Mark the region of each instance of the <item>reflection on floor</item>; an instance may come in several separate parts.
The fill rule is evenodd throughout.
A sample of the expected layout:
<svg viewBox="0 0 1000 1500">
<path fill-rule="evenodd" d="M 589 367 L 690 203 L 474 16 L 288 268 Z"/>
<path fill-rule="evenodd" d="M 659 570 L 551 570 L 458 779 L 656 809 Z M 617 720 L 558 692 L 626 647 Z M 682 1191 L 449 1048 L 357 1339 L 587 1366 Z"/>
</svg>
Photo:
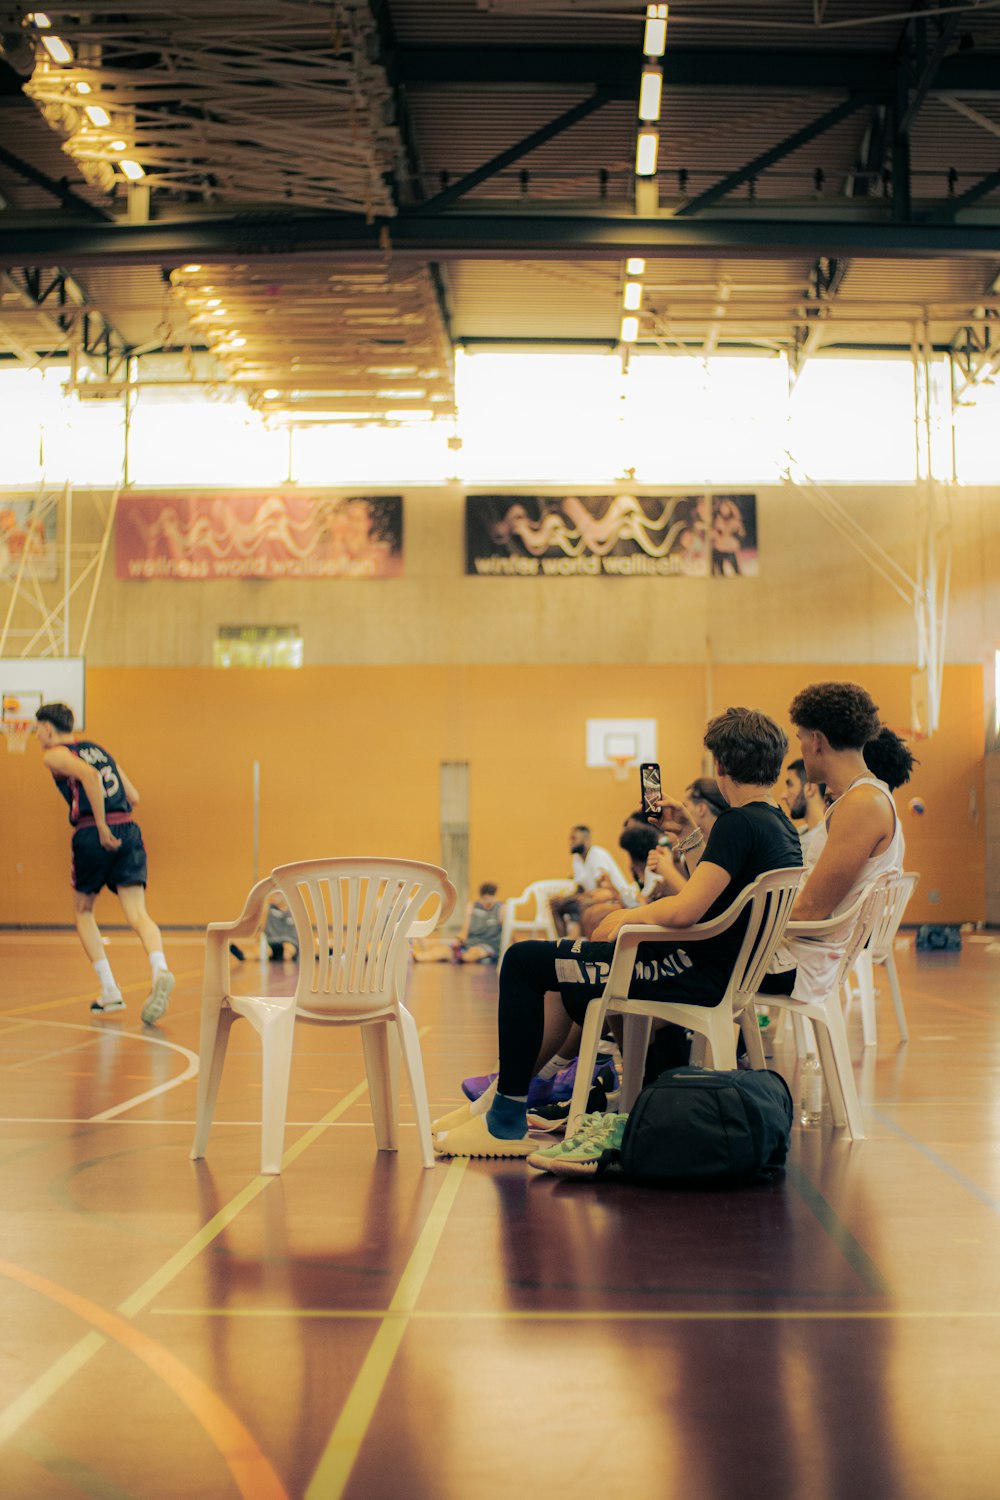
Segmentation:
<svg viewBox="0 0 1000 1500">
<path fill-rule="evenodd" d="M 987 1500 L 998 1491 L 992 1412 L 1000 1359 L 1000 1021 L 995 1004 L 1000 946 L 976 935 L 959 955 L 898 953 L 912 1040 L 899 1046 L 888 993 L 881 995 L 879 1048 L 863 1053 L 857 1014 L 850 1029 L 870 1138 L 853 1146 L 829 1126 L 796 1131 L 785 1180 L 763 1188 L 686 1193 L 543 1177 L 519 1163 L 459 1162 L 421 1169 L 407 1100 L 399 1154 L 375 1152 L 357 1033 L 299 1027 L 282 1177 L 259 1178 L 260 1051 L 249 1027 L 235 1029 L 206 1162 L 190 1163 L 202 945 L 187 935 L 170 944 L 180 981 L 168 1016 L 155 1032 L 140 1027 L 144 966 L 134 941 L 114 939 L 114 964 L 127 984 L 125 1017 L 91 1022 L 87 964 L 62 935 L 0 935 L 0 1145 L 5 1199 L 0 1287 L 0 1494 L 15 1500 L 83 1495 L 141 1500 L 307 1497 L 311 1500 L 503 1500 L 514 1491 L 733 1500 L 765 1493 L 787 1500 Z M 419 1023 L 432 1103 L 439 1111 L 457 1101 L 461 1076 L 487 1069 L 495 1055 L 495 973 L 442 966 L 411 970 L 409 998 Z M 292 965 L 239 968 L 247 991 L 292 984 Z M 779 1046 L 776 1064 L 794 1086 L 795 1058 Z"/>
</svg>

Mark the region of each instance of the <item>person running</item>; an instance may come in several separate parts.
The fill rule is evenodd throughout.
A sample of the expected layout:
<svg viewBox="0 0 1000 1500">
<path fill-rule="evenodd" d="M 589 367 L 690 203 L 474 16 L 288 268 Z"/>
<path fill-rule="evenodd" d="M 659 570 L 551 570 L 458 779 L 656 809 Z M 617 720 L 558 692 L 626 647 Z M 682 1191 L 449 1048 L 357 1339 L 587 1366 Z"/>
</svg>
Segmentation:
<svg viewBox="0 0 1000 1500">
<path fill-rule="evenodd" d="M 101 983 L 101 993 L 89 1009 L 100 1016 L 125 1011 L 125 1002 L 108 961 L 94 911 L 97 896 L 105 886 L 117 895 L 128 923 L 138 935 L 150 960 L 152 987 L 141 1013 L 142 1022 L 151 1026 L 166 1012 L 175 981 L 166 963 L 160 931 L 146 910 L 147 857 L 139 826 L 133 821 L 132 812 L 139 799 L 138 791 L 111 755 L 102 746 L 74 734 L 74 712 L 66 704 L 46 703 L 36 713 L 36 731 L 44 762 L 68 807 L 72 828 L 72 877 L 76 930 Z"/>
</svg>

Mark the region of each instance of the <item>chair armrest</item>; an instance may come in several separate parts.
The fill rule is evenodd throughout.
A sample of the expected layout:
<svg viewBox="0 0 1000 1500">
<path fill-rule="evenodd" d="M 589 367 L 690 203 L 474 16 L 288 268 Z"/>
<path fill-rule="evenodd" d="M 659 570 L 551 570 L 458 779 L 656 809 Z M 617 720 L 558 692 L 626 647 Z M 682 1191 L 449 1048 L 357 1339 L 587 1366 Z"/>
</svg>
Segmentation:
<svg viewBox="0 0 1000 1500">
<path fill-rule="evenodd" d="M 630 959 L 641 943 L 697 943 L 717 936 L 730 928 L 753 895 L 753 887 L 748 885 L 727 910 L 711 921 L 694 924 L 688 927 L 666 927 L 655 925 L 625 924 L 618 931 L 609 979 L 617 988 L 621 980 L 631 983 Z"/>
<path fill-rule="evenodd" d="M 267 896 L 275 888 L 270 875 L 256 884 L 248 895 L 240 918 L 228 923 L 209 923 L 206 929 L 206 946 L 202 996 L 225 996 L 230 991 L 230 963 L 229 944 L 234 938 L 252 938 L 260 928 Z"/>
</svg>

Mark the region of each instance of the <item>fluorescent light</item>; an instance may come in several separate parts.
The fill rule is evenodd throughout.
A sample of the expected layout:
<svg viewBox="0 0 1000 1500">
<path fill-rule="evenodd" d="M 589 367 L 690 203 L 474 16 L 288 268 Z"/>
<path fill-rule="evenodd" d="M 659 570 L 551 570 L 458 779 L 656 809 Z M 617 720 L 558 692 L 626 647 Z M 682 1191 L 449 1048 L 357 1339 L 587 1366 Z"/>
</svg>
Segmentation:
<svg viewBox="0 0 1000 1500">
<path fill-rule="evenodd" d="M 50 17 L 45 12 L 34 12 L 29 14 L 27 18 L 29 22 L 33 23 L 38 30 L 50 29 L 51 25 Z"/>
<path fill-rule="evenodd" d="M 239 336 L 229 339 L 230 347 L 237 348 L 245 346 L 247 342 L 246 336 Z"/>
<path fill-rule="evenodd" d="M 641 77 L 638 116 L 642 121 L 656 121 L 660 118 L 662 94 L 662 73 L 657 64 L 644 68 Z"/>
<path fill-rule="evenodd" d="M 41 39 L 44 47 L 54 61 L 61 64 L 71 64 L 75 58 L 70 46 L 60 37 L 56 35 L 44 35 Z"/>
<path fill-rule="evenodd" d="M 275 388 L 269 388 L 264 390 L 263 395 L 265 399 L 270 400 L 277 398 L 280 394 L 279 390 Z"/>
<path fill-rule="evenodd" d="M 646 266 L 645 259 L 638 257 L 631 257 L 626 260 L 626 271 L 629 276 L 640 276 L 644 274 Z"/>
<path fill-rule="evenodd" d="M 133 160 L 127 159 L 123 159 L 119 161 L 119 166 L 125 177 L 132 181 L 136 181 L 145 176 L 145 170 L 141 165 Z"/>
<path fill-rule="evenodd" d="M 668 4 L 652 4 L 646 6 L 646 19 L 643 46 L 645 56 L 662 56 L 665 51 L 668 11 Z"/>
<path fill-rule="evenodd" d="M 634 316 L 624 316 L 621 321 L 620 340 L 623 343 L 631 343 L 635 342 L 638 336 L 639 324 L 639 319 Z"/>
<path fill-rule="evenodd" d="M 81 80 L 76 82 L 75 88 L 78 93 L 82 95 L 87 95 L 91 93 L 91 85 L 85 81 Z"/>
<path fill-rule="evenodd" d="M 184 274 L 193 274 L 199 272 L 202 268 L 200 264 L 191 263 L 181 267 L 181 272 Z"/>
<path fill-rule="evenodd" d="M 93 125 L 100 127 L 105 127 L 111 124 L 111 118 L 107 110 L 102 106 L 93 104 L 85 106 L 84 112 Z"/>
<path fill-rule="evenodd" d="M 121 139 L 111 141 L 109 149 L 113 152 L 121 152 L 127 150 L 127 142 Z"/>
<path fill-rule="evenodd" d="M 626 310 L 635 311 L 640 308 L 642 296 L 642 285 L 637 281 L 630 281 L 625 283 L 623 301 L 623 305 Z"/>
<path fill-rule="evenodd" d="M 206 306 L 210 308 L 216 308 L 221 306 L 221 298 L 211 298 L 206 301 Z"/>
<path fill-rule="evenodd" d="M 640 176 L 652 176 L 656 174 L 657 168 L 658 146 L 659 142 L 658 133 L 654 128 L 639 130 L 637 137 L 635 172 Z"/>
</svg>

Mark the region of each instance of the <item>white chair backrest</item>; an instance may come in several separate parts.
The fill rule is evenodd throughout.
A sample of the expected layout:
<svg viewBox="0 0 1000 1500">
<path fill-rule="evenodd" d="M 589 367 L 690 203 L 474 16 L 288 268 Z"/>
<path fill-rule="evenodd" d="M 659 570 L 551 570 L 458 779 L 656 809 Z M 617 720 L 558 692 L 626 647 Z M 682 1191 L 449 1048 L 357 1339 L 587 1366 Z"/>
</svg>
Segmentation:
<svg viewBox="0 0 1000 1500">
<path fill-rule="evenodd" d="M 771 871 L 759 876 L 748 889 L 750 910 L 746 932 L 733 971 L 729 987 L 731 994 L 756 992 L 769 968 L 771 960 L 784 934 L 804 871 L 801 867 L 789 867 Z"/>
<path fill-rule="evenodd" d="M 529 908 L 525 911 L 516 911 L 514 915 L 515 923 L 536 920 L 548 914 L 550 899 L 556 896 L 570 894 L 574 888 L 574 883 L 567 879 L 548 879 L 532 882 L 519 896 L 513 899 L 512 905 L 517 909 L 524 905 Z"/>
<path fill-rule="evenodd" d="M 403 859 L 379 858 L 335 858 L 284 865 L 271 872 L 274 886 L 286 900 L 295 923 L 299 946 L 299 975 L 295 1008 L 304 1015 L 334 1018 L 392 1009 L 401 998 L 410 935 L 447 919 L 455 906 L 456 892 L 444 871 L 436 866 Z"/>
<path fill-rule="evenodd" d="M 908 903 L 919 881 L 919 874 L 912 872 L 903 872 L 891 877 L 884 909 L 873 930 L 870 943 L 872 962 L 883 963 L 890 953 Z"/>
<path fill-rule="evenodd" d="M 878 877 L 864 890 L 852 909 L 840 920 L 849 919 L 852 913 L 856 913 L 854 924 L 846 941 L 830 993 L 835 996 L 840 994 L 841 985 L 861 952 L 869 942 L 873 932 L 881 921 L 889 900 L 889 889 L 894 876 L 889 872 Z"/>
</svg>

